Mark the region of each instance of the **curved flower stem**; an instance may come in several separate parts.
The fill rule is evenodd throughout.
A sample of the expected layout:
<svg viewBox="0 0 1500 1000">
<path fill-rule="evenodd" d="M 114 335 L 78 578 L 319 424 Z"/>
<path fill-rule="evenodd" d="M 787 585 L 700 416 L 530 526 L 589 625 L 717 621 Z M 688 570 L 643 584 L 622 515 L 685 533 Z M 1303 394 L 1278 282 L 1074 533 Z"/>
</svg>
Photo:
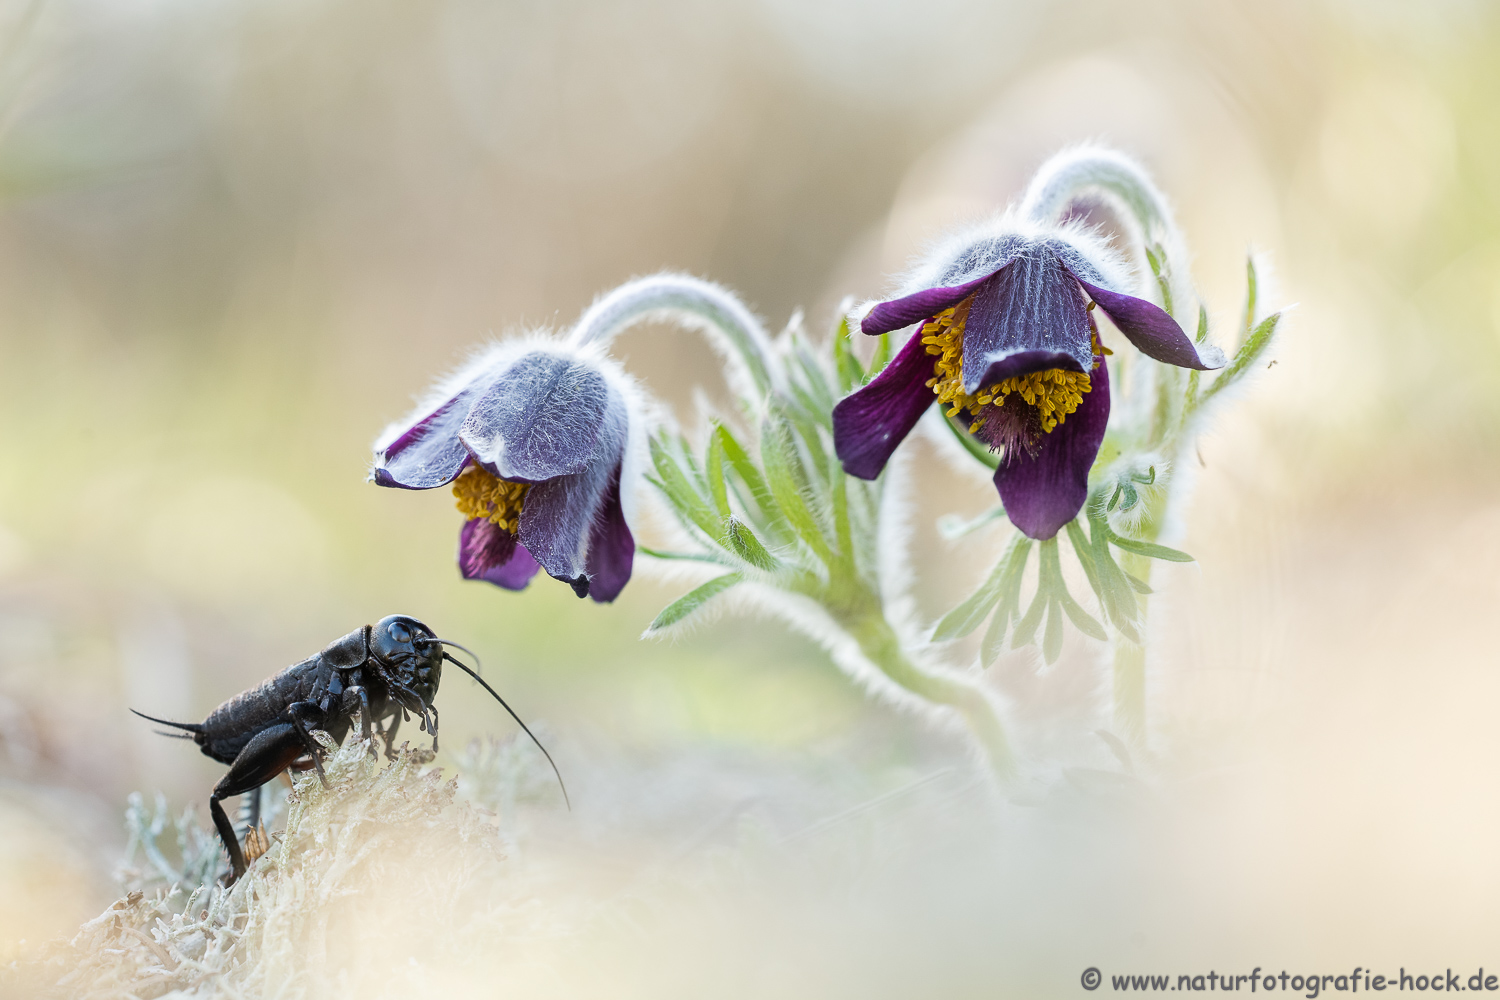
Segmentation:
<svg viewBox="0 0 1500 1000">
<path fill-rule="evenodd" d="M 776 363 L 774 346 L 762 325 L 734 294 L 715 284 L 684 274 L 663 273 L 629 281 L 596 300 L 582 315 L 570 335 L 571 342 L 579 346 L 606 342 L 636 322 L 656 316 L 667 316 L 700 328 L 739 363 L 759 398 L 770 394 L 781 395 L 785 391 L 781 366 Z"/>
<path fill-rule="evenodd" d="M 1055 223 L 1079 196 L 1091 192 L 1103 194 L 1126 213 L 1125 222 L 1134 224 L 1136 237 L 1143 249 L 1158 244 L 1165 251 L 1168 277 L 1173 287 L 1171 296 L 1179 307 L 1185 305 L 1190 288 L 1185 284 L 1188 262 L 1185 244 L 1165 196 L 1154 184 L 1141 166 L 1124 154 L 1100 147 L 1082 146 L 1061 152 L 1043 164 L 1031 181 L 1021 203 L 1020 214 L 1039 222 Z"/>
<path fill-rule="evenodd" d="M 892 683 L 927 702 L 952 708 L 963 718 L 995 776 L 1003 783 L 1013 782 L 1017 775 L 1017 766 L 999 711 L 998 703 L 977 678 L 955 672 L 931 670 L 920 665 L 908 656 L 897 633 L 886 619 L 874 594 L 854 607 L 832 607 L 826 600 L 822 602 L 837 623 L 856 643 L 863 657 Z"/>
</svg>

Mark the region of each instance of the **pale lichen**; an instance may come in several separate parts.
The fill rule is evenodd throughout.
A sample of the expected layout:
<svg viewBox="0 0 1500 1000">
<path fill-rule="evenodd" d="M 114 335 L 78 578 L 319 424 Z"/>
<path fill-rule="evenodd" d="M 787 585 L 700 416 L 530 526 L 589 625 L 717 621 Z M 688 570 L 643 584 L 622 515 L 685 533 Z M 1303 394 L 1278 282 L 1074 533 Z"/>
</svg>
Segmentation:
<svg viewBox="0 0 1500 1000">
<path fill-rule="evenodd" d="M 444 780 L 429 751 L 403 746 L 390 764 L 374 757 L 370 745 L 353 737 L 340 748 L 325 740 L 327 789 L 310 773 L 297 777 L 286 804 L 285 829 L 273 835 L 270 847 L 232 887 L 198 884 L 221 864 L 218 843 L 198 825 L 191 812 L 173 821 L 181 860 L 174 865 L 154 841 L 168 826 L 164 802 L 150 815 L 137 795 L 131 802 L 132 841 L 121 879 L 137 887 L 65 943 L 51 945 L 27 963 L 8 969 L 11 991 L 38 996 L 97 997 L 225 996 L 323 997 L 397 993 L 429 983 L 421 971 L 431 963 L 462 968 L 479 932 L 498 932 L 505 921 L 508 902 L 494 891 L 504 884 L 508 866 L 493 814 L 458 797 L 456 780 Z"/>
</svg>

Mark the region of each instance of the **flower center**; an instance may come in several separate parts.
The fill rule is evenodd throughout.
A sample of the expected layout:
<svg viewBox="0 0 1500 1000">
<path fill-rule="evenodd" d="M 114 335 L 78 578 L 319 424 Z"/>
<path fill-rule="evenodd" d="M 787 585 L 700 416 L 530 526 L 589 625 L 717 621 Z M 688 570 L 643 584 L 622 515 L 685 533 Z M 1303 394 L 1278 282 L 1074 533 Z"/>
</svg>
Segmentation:
<svg viewBox="0 0 1500 1000">
<path fill-rule="evenodd" d="M 518 532 L 520 515 L 530 484 L 513 482 L 496 477 L 477 465 L 471 463 L 454 482 L 453 487 L 457 509 L 470 519 L 483 518 L 514 535 Z"/>
<path fill-rule="evenodd" d="M 940 403 L 949 405 L 949 417 L 967 409 L 973 418 L 969 431 L 978 432 L 1014 395 L 1019 401 L 1011 406 L 1012 411 L 1023 403 L 1035 412 L 1025 414 L 1027 423 L 1035 423 L 1042 433 L 1050 433 L 1083 403 L 1083 395 L 1091 391 L 1090 375 L 1057 368 L 1012 377 L 982 388 L 976 395 L 964 392 L 962 373 L 963 333 L 972 297 L 941 312 L 925 323 L 920 333 L 927 352 L 936 356 L 934 376 L 925 383 L 933 389 Z M 1005 416 L 1018 417 L 1022 415 L 1006 412 Z"/>
</svg>

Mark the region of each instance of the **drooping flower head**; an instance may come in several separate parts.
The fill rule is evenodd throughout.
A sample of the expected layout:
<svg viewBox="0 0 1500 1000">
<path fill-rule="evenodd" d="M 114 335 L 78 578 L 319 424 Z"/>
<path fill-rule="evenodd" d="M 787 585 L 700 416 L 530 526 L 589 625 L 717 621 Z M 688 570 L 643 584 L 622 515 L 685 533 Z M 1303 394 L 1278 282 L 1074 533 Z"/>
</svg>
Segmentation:
<svg viewBox="0 0 1500 1000">
<path fill-rule="evenodd" d="M 637 408 L 631 384 L 608 359 L 593 351 L 548 340 L 535 339 L 494 345 L 436 388 L 407 420 L 391 425 L 377 441 L 371 479 L 379 485 L 421 491 L 450 485 L 465 519 L 460 535 L 458 561 L 463 576 L 519 591 L 541 569 L 598 602 L 613 601 L 630 578 L 635 547 L 624 507 L 631 500 L 621 481 L 630 482 Z"/>
<path fill-rule="evenodd" d="M 918 324 L 918 329 L 880 375 L 838 404 L 834 412 L 835 448 L 847 474 L 870 480 L 878 476 L 893 452 L 933 401 L 947 405 L 949 416 L 962 415 L 971 434 L 1002 455 L 993 479 L 1010 520 L 1030 538 L 1049 539 L 1077 515 L 1087 497 L 1089 473 L 1104 437 L 1110 409 L 1108 368 L 1093 313 L 1102 311 L 1138 350 L 1159 362 L 1206 371 L 1224 365 L 1223 353 L 1208 345 L 1196 345 L 1166 312 L 1150 302 L 1115 290 L 1128 284 L 1124 270 L 1095 236 L 1076 226 L 1043 226 L 1007 216 L 948 242 L 915 271 L 901 296 L 878 304 L 861 321 L 864 334 L 878 335 Z"/>
</svg>

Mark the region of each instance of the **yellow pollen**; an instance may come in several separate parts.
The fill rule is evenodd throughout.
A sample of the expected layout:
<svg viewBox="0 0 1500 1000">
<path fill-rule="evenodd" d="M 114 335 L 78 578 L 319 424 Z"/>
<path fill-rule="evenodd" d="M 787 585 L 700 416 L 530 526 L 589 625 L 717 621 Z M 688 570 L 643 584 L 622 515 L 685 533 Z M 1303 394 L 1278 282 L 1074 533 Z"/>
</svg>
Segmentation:
<svg viewBox="0 0 1500 1000">
<path fill-rule="evenodd" d="M 938 402 L 949 406 L 948 417 L 965 410 L 976 415 L 969 429 L 972 433 L 982 428 L 987 419 L 982 409 L 992 404 L 1002 407 L 1012 393 L 1038 411 L 1042 432 L 1051 432 L 1082 404 L 1083 395 L 1091 391 L 1090 375 L 1061 369 L 1052 369 L 1009 378 L 981 389 L 977 394 L 964 393 L 962 374 L 963 334 L 971 299 L 943 311 L 925 323 L 919 334 L 927 352 L 936 356 L 933 377 L 925 383 L 938 395 Z M 1093 343 L 1096 353 L 1102 348 L 1095 336 Z"/>
<path fill-rule="evenodd" d="M 477 465 L 470 464 L 453 483 L 453 492 L 457 500 L 457 509 L 470 519 L 484 518 L 514 535 L 519 529 L 519 518 L 530 484 L 513 482 L 496 477 Z"/>
</svg>

